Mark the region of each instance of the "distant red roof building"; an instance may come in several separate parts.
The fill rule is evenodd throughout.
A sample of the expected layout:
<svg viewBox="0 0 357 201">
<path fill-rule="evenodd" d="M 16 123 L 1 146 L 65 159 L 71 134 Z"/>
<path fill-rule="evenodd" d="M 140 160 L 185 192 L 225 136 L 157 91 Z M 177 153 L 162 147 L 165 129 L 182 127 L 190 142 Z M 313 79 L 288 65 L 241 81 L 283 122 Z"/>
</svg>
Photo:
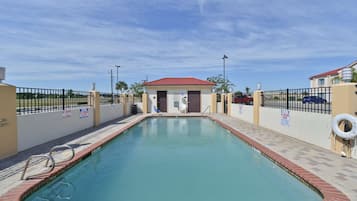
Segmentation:
<svg viewBox="0 0 357 201">
<path fill-rule="evenodd" d="M 353 66 L 357 65 L 357 61 L 354 61 L 354 62 L 346 66 L 341 67 L 330 71 L 326 72 L 311 76 L 309 79 L 312 80 L 312 79 L 321 78 L 329 76 L 334 76 L 339 74 L 339 70 L 340 71 L 344 68 L 351 67 L 355 67 Z"/>
<path fill-rule="evenodd" d="M 155 80 L 150 82 L 146 82 L 145 81 L 144 86 L 160 86 L 177 85 L 209 85 L 214 86 L 215 84 L 215 83 L 207 81 L 208 80 L 201 80 L 196 78 L 190 77 L 186 78 L 164 78 L 157 80 Z"/>
<path fill-rule="evenodd" d="M 310 77 L 310 80 L 323 77 L 330 76 L 338 75 L 340 70 L 341 70 L 346 67 L 341 67 L 330 71 L 318 74 Z"/>
</svg>

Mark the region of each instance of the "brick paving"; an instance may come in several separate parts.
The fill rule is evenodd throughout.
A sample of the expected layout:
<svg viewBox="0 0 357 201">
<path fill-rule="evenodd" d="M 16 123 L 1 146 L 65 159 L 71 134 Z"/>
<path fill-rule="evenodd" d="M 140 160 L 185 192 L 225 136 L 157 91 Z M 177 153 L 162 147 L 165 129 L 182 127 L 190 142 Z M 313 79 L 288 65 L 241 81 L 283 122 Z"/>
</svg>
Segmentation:
<svg viewBox="0 0 357 201">
<path fill-rule="evenodd" d="M 346 194 L 351 201 L 357 200 L 357 160 L 344 158 L 330 151 L 267 129 L 261 128 L 235 118 L 224 116 L 226 115 L 214 114 L 211 117 L 228 125 L 233 128 L 246 138 L 257 142 L 267 148 L 266 152 L 271 152 L 273 156 L 277 157 L 276 159 L 285 164 L 293 165 L 297 164 L 307 170 L 305 172 L 296 167 L 302 174 L 309 175 L 309 171 L 322 179 L 315 178 L 311 181 L 321 183 L 325 181 Z M 108 140 L 121 130 L 125 129 L 132 122 L 140 120 L 144 115 L 131 116 L 131 117 L 111 122 L 96 129 L 90 129 L 53 141 L 18 154 L 16 156 L 0 161 L 0 200 L 6 200 L 6 197 L 1 197 L 9 191 L 17 193 L 21 191 L 20 187 L 29 188 L 35 183 L 39 183 L 38 180 L 23 181 L 19 180 L 24 164 L 24 160 L 31 154 L 47 153 L 51 146 L 64 143 L 71 144 L 75 149 L 76 153 L 79 153 L 76 158 L 87 153 L 99 142 Z M 340 194 L 335 201 L 340 200 L 346 200 Z M 60 171 L 60 167 L 54 171 L 56 172 Z M 328 191 L 330 187 L 326 187 Z M 296 164 L 289 163 L 290 161 Z"/>
</svg>

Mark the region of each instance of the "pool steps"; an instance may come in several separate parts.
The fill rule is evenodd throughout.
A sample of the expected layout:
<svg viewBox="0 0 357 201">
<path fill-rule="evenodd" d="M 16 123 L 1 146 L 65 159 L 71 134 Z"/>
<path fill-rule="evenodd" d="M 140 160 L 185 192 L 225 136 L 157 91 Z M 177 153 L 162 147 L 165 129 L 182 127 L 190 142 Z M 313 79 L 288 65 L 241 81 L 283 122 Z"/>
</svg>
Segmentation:
<svg viewBox="0 0 357 201">
<path fill-rule="evenodd" d="M 59 165 L 71 160 L 75 157 L 75 153 L 74 148 L 68 145 L 58 145 L 51 148 L 49 153 L 47 154 L 36 155 L 32 155 L 27 159 L 23 172 L 21 176 L 21 180 L 25 180 L 34 178 L 48 173 L 52 171 L 56 165 Z M 28 170 L 28 167 L 32 159 L 34 159 L 35 158 L 44 159 L 46 160 L 45 167 L 39 172 L 41 173 L 34 174 L 25 178 L 26 171 Z M 54 160 L 53 153 L 63 150 L 66 150 L 69 149 L 71 150 L 71 154 L 70 157 L 68 157 L 57 162 Z M 50 165 L 48 165 L 49 163 L 50 161 Z"/>
</svg>

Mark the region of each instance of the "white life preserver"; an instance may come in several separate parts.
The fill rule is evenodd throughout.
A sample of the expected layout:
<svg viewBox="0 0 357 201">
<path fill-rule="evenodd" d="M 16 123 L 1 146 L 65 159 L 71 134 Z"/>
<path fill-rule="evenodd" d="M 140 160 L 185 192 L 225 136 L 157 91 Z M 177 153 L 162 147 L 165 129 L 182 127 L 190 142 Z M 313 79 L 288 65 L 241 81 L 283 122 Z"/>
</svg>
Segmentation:
<svg viewBox="0 0 357 201">
<path fill-rule="evenodd" d="M 340 114 L 338 115 L 337 115 L 333 118 L 332 127 L 334 133 L 340 137 L 346 139 L 351 139 L 357 136 L 357 118 L 349 114 Z M 352 127 L 350 131 L 346 132 L 342 131 L 339 127 L 339 123 L 344 120 L 348 121 L 351 123 Z"/>
</svg>

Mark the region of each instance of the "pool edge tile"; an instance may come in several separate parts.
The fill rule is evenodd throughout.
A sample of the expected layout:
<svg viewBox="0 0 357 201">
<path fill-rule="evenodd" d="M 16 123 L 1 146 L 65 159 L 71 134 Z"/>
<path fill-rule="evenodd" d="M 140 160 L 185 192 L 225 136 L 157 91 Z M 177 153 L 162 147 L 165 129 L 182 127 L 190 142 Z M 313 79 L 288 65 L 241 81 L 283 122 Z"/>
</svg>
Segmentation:
<svg viewBox="0 0 357 201">
<path fill-rule="evenodd" d="M 257 149 L 262 153 L 281 166 L 297 176 L 300 179 L 317 190 L 322 195 L 323 201 L 350 201 L 350 199 L 342 192 L 316 175 L 307 170 L 300 166 L 285 158 L 281 155 L 275 152 L 246 135 L 243 134 L 230 126 L 219 119 L 211 116 L 207 116 L 212 120 L 215 121 L 219 124 L 224 128 L 228 130 L 233 134 L 251 146 Z"/>
</svg>

